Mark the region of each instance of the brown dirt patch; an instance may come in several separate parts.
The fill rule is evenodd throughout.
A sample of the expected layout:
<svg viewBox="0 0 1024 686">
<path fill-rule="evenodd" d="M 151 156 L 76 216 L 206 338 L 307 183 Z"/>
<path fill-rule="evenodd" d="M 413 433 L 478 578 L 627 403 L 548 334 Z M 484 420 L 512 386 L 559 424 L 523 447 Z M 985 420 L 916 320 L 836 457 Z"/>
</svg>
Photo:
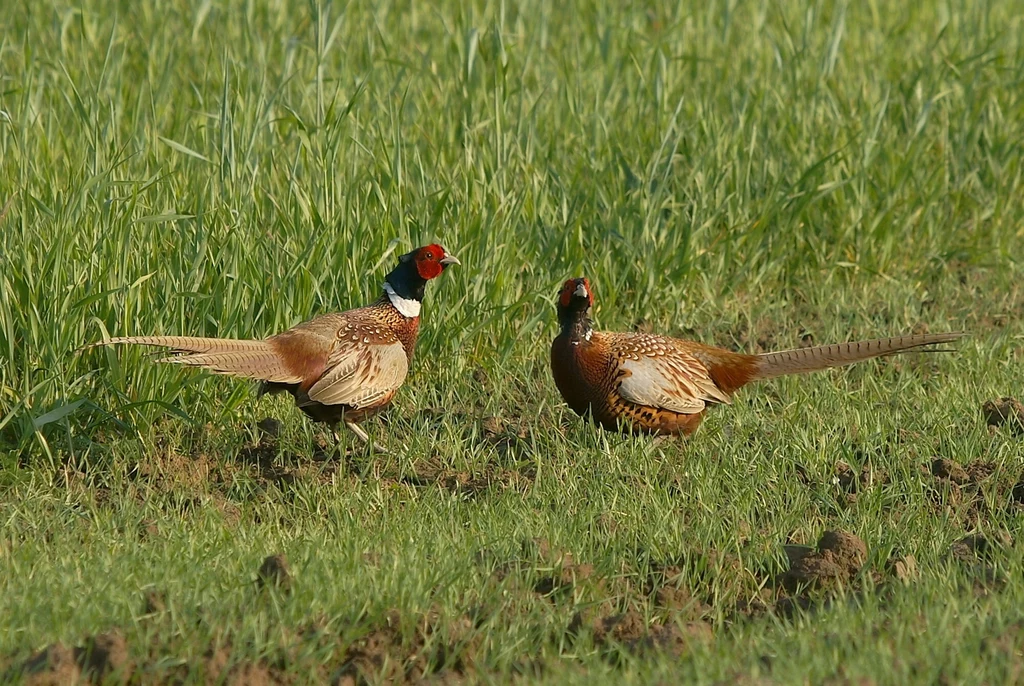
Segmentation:
<svg viewBox="0 0 1024 686">
<path fill-rule="evenodd" d="M 990 534 L 975 533 L 960 539 L 952 544 L 949 551 L 949 558 L 960 566 L 968 575 L 972 589 L 977 595 L 986 595 L 991 592 L 1003 589 L 1007 582 L 1006 576 L 994 563 L 1004 550 L 1013 545 L 1012 536 L 1006 532 L 997 532 Z"/>
<path fill-rule="evenodd" d="M 263 491 L 275 487 L 285 490 L 289 485 L 299 481 L 330 483 L 344 466 L 344 458 L 340 459 L 331 440 L 322 441 L 323 445 L 301 453 L 279 450 L 277 437 L 281 430 L 280 423 L 271 417 L 258 423 L 258 441 L 245 443 L 235 454 L 222 456 L 203 450 L 187 454 L 180 453 L 159 439 L 155 450 L 127 473 L 129 483 L 120 497 L 133 499 L 140 503 L 157 503 L 164 511 L 177 517 L 193 515 L 201 511 L 214 511 L 220 514 L 228 526 L 238 526 L 244 514 L 238 498 L 258 498 Z M 67 488 L 70 493 L 84 493 L 83 498 L 92 497 L 101 492 L 94 483 L 104 475 L 98 471 L 94 474 L 78 475 L 72 472 Z M 133 533 L 142 538 L 159 535 L 158 528 L 148 521 Z M 240 487 L 240 483 L 251 484 L 252 488 Z M 203 438 L 196 438 L 201 445 Z"/>
<path fill-rule="evenodd" d="M 852 467 L 844 461 L 840 460 L 836 464 L 834 469 L 835 481 L 842 495 L 842 499 L 845 503 L 852 504 L 856 502 L 860 494 L 865 492 L 875 487 L 890 483 L 889 473 L 884 469 L 872 467 L 869 463 L 863 464 L 859 470 Z"/>
<path fill-rule="evenodd" d="M 658 587 L 655 592 L 655 602 L 657 608 L 677 613 L 691 611 L 700 616 L 704 614 L 704 608 L 702 603 L 692 595 L 689 589 L 669 583 Z"/>
<path fill-rule="evenodd" d="M 285 675 L 279 671 L 259 663 L 246 662 L 235 666 L 229 672 L 225 681 L 228 686 L 269 686 L 281 684 L 289 684 L 293 682 L 293 678 Z"/>
<path fill-rule="evenodd" d="M 230 527 L 235 527 L 240 523 L 242 516 L 241 508 L 235 503 L 220 493 L 214 492 L 209 497 L 206 502 L 214 508 L 220 515 L 225 523 Z"/>
<path fill-rule="evenodd" d="M 202 669 L 207 684 L 225 684 L 229 686 L 265 686 L 290 684 L 295 681 L 294 677 L 275 667 L 260 662 L 244 661 L 233 663 L 230 645 L 210 646 L 204 655 Z"/>
<path fill-rule="evenodd" d="M 957 463 L 952 460 L 943 458 L 936 458 L 931 465 L 931 473 L 938 479 L 943 479 L 952 483 L 960 485 L 968 483 L 970 479 L 966 470 Z"/>
<path fill-rule="evenodd" d="M 921 466 L 922 473 L 931 478 L 931 483 L 926 486 L 928 496 L 936 510 L 945 513 L 961 523 L 967 530 L 986 527 L 989 519 L 1000 510 L 1016 507 L 1018 502 L 1014 494 L 1016 486 L 995 463 L 979 460 L 963 466 L 950 459 L 936 457 L 930 464 Z M 1024 498 L 1024 486 L 1019 494 Z"/>
<path fill-rule="evenodd" d="M 1006 532 L 1000 532 L 988 535 L 977 533 L 966 536 L 955 542 L 950 549 L 951 557 L 960 561 L 971 562 L 978 560 L 982 560 L 991 562 L 1000 550 L 1012 546 L 1013 542 L 1012 536 Z"/>
<path fill-rule="evenodd" d="M 399 683 L 419 681 L 429 672 L 437 678 L 461 677 L 471 672 L 473 659 L 476 649 L 476 641 L 469 636 L 474 623 L 466 615 L 450 622 L 443 622 L 437 613 L 431 612 L 412 619 L 412 630 L 399 611 L 388 612 L 383 622 L 352 643 L 344 654 L 341 667 L 333 679 L 338 684 Z"/>
<path fill-rule="evenodd" d="M 695 642 L 708 642 L 714 637 L 711 625 L 703 621 L 675 622 L 648 622 L 635 610 L 630 610 L 624 613 L 607 615 L 599 617 L 591 623 L 591 630 L 596 644 L 600 647 L 607 649 L 619 646 L 632 653 L 641 654 L 656 651 L 663 651 L 678 656 L 686 653 Z"/>
<path fill-rule="evenodd" d="M 982 408 L 982 412 L 988 426 L 998 428 L 1005 425 L 1016 434 L 1024 434 L 1024 404 L 1012 397 L 1004 397 L 999 399 L 986 401 Z"/>
<path fill-rule="evenodd" d="M 288 464 L 291 460 L 284 456 L 279 457 L 276 440 L 265 434 L 258 442 L 245 444 L 235 457 L 236 464 L 242 467 L 259 481 L 274 484 L 292 484 L 296 479 L 295 469 Z"/>
<path fill-rule="evenodd" d="M 975 483 L 980 483 L 994 474 L 997 470 L 996 464 L 992 462 L 982 461 L 976 461 L 969 464 L 967 468 L 967 472 L 969 481 Z"/>
<path fill-rule="evenodd" d="M 216 491 L 224 491 L 232 482 L 236 474 L 244 473 L 262 487 L 274 485 L 285 486 L 304 479 L 315 479 L 323 483 L 330 482 L 339 470 L 344 468 L 346 462 L 364 454 L 362 448 L 353 442 L 341 450 L 329 434 L 317 437 L 311 450 L 298 453 L 280 449 L 279 438 L 283 430 L 282 422 L 272 417 L 267 417 L 256 423 L 258 439 L 246 443 L 228 460 L 213 460 L 202 453 L 185 459 L 204 460 L 211 463 L 209 478 Z"/>
<path fill-rule="evenodd" d="M 283 429 L 283 425 L 281 421 L 272 417 L 266 417 L 257 422 L 257 427 L 262 434 L 272 439 L 277 439 L 281 434 Z"/>
<path fill-rule="evenodd" d="M 159 614 L 165 612 L 167 608 L 167 603 L 166 596 L 163 592 L 153 589 L 149 589 L 144 594 L 142 606 L 142 614 L 145 616 Z"/>
<path fill-rule="evenodd" d="M 479 432 L 483 444 L 494 448 L 502 465 L 510 466 L 519 461 L 528 459 L 530 447 L 533 441 L 528 425 L 522 420 L 507 420 L 499 417 L 489 416 L 480 420 Z"/>
<path fill-rule="evenodd" d="M 919 574 L 916 557 L 910 553 L 906 555 L 893 555 L 887 563 L 887 570 L 898 580 L 904 583 L 909 583 L 917 579 Z"/>
<path fill-rule="evenodd" d="M 401 475 L 397 477 L 383 476 L 383 480 L 389 480 L 417 488 L 440 488 L 470 500 L 491 492 L 502 492 L 510 490 L 519 493 L 525 493 L 531 487 L 536 476 L 535 464 L 529 463 L 513 468 L 505 468 L 497 464 L 489 463 L 480 472 L 472 472 L 453 470 L 443 465 L 436 459 L 427 459 L 416 464 L 414 473 Z"/>
<path fill-rule="evenodd" d="M 653 608 L 657 616 L 678 621 L 694 621 L 703 619 L 711 614 L 710 605 L 695 594 L 688 581 L 693 578 L 700 579 L 700 575 L 692 565 L 677 564 L 653 564 L 643 589 L 645 594 L 653 600 Z M 705 585 L 710 585 L 711 578 L 704 578 Z"/>
<path fill-rule="evenodd" d="M 739 617 L 751 619 L 773 611 L 776 616 L 788 618 L 800 611 L 807 611 L 829 606 L 842 589 L 857 595 L 882 582 L 882 575 L 865 567 L 867 560 L 867 547 L 859 537 L 847 531 L 825 531 L 814 547 L 787 543 L 783 546 L 788 562 L 787 570 L 771 578 L 763 589 L 737 606 L 736 613 Z M 899 569 L 906 571 L 912 558 L 899 559 Z M 895 559 L 887 563 L 890 573 L 898 565 Z"/>
<path fill-rule="evenodd" d="M 126 683 L 134 669 L 124 636 L 117 629 L 109 632 L 90 637 L 76 653 L 85 676 L 89 677 L 96 681 Z"/>
<path fill-rule="evenodd" d="M 62 686 L 66 684 L 75 683 L 81 679 L 81 667 L 73 649 L 67 647 L 60 643 L 55 643 L 45 648 L 32 656 L 22 666 L 13 668 L 8 674 L 4 675 L 4 681 L 13 680 L 18 676 L 23 677 L 25 684 L 32 686 Z"/>
<path fill-rule="evenodd" d="M 159 641 L 135 651 L 140 658 L 136 661 L 122 632 L 117 629 L 87 638 L 77 647 L 71 648 L 59 643 L 48 646 L 0 674 L 0 682 L 21 681 L 34 685 L 137 683 L 158 680 L 176 683 L 197 683 L 242 685 L 287 684 L 301 681 L 300 674 L 317 674 L 316 681 L 352 684 L 418 682 L 429 675 L 430 679 L 453 682 L 473 675 L 479 634 L 474 635 L 475 625 L 467 615 L 444 621 L 435 611 L 410 617 L 391 610 L 380 624 L 370 625 L 360 638 L 353 641 L 345 637 L 348 632 L 328 631 L 320 622 L 290 634 L 295 643 L 277 659 L 239 660 L 229 637 L 213 642 L 195 664 L 173 667 L 161 666 L 166 660 L 168 649 Z M 308 648 L 317 644 L 332 656 L 326 664 L 322 662 L 323 651 L 318 651 L 319 657 L 310 658 Z M 177 631 L 168 624 L 157 624 L 173 634 Z"/>
<path fill-rule="evenodd" d="M 867 559 L 867 550 L 863 541 L 852 533 L 841 531 L 826 531 L 819 540 L 815 550 L 809 550 L 801 554 L 791 556 L 791 565 L 788 571 L 783 575 L 782 584 L 789 592 L 796 593 L 808 588 L 819 589 L 834 588 L 848 584 L 857 576 Z"/>
<path fill-rule="evenodd" d="M 274 554 L 265 558 L 257 572 L 257 586 L 261 589 L 272 588 L 285 592 L 291 591 L 292 581 L 292 575 L 286 557 L 282 554 Z"/>
<path fill-rule="evenodd" d="M 579 564 L 574 559 L 572 553 L 555 549 L 547 539 L 535 539 L 531 542 L 535 549 L 540 562 L 541 575 L 534 587 L 534 591 L 541 595 L 548 596 L 570 592 L 574 589 L 594 576 L 594 567 L 589 564 Z"/>
<path fill-rule="evenodd" d="M 192 456 L 181 455 L 175 452 L 157 452 L 139 465 L 138 478 L 149 485 L 164 491 L 178 488 L 201 492 L 207 484 L 217 482 L 221 475 L 220 466 L 206 454 L 199 454 Z"/>
<path fill-rule="evenodd" d="M 127 683 L 135 670 L 124 636 L 117 630 L 86 638 L 82 645 L 71 649 L 58 642 L 48 646 L 5 675 L 5 679 L 22 676 L 26 683 L 34 686 L 59 685 L 79 682 L 92 683 Z"/>
<path fill-rule="evenodd" d="M 772 589 L 766 587 L 772 579 L 773 571 L 768 566 L 748 568 L 736 554 L 712 549 L 697 549 L 673 556 L 664 560 L 650 560 L 647 573 L 635 587 L 626 590 L 638 601 L 624 608 L 648 608 L 651 617 L 667 624 L 673 623 L 682 624 L 695 621 L 712 621 L 716 614 L 715 608 L 725 608 L 725 614 L 732 621 L 749 619 L 767 612 L 770 608 L 763 600 L 772 594 Z M 742 523 L 738 528 L 742 530 L 750 527 Z"/>
</svg>

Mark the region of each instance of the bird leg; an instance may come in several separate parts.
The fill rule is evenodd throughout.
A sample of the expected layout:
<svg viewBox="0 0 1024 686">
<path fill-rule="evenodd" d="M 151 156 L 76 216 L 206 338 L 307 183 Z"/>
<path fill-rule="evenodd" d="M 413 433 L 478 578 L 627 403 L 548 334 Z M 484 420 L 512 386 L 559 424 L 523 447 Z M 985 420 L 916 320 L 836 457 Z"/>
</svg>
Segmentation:
<svg viewBox="0 0 1024 686">
<path fill-rule="evenodd" d="M 650 441 L 649 450 L 660 456 L 662 459 L 666 458 L 664 449 L 667 443 L 672 437 L 672 436 L 662 434 L 656 436 Z"/>
<path fill-rule="evenodd" d="M 663 434 L 654 437 L 651 442 L 652 446 L 656 448 L 660 446 L 672 438 L 672 436 Z"/>
<path fill-rule="evenodd" d="M 344 424 L 360 441 L 363 445 L 368 447 L 371 453 L 375 452 L 386 455 L 389 454 L 388 451 L 379 446 L 374 444 L 370 439 L 368 435 L 363 429 L 353 422 L 349 420 L 344 420 Z"/>
</svg>

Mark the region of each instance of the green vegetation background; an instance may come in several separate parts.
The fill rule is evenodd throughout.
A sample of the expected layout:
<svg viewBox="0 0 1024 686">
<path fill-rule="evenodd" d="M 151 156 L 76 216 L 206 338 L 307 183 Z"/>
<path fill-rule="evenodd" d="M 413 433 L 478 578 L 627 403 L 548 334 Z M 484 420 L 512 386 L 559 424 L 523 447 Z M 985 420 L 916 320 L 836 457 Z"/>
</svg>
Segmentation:
<svg viewBox="0 0 1024 686">
<path fill-rule="evenodd" d="M 981 403 L 1021 389 L 1024 298 L 1024 3 L 1008 2 L 381 2 L 15 2 L 0 6 L 0 656 L 14 666 L 48 642 L 74 643 L 117 626 L 147 678 L 203 678 L 254 664 L 303 681 L 346 670 L 359 640 L 402 618 L 385 660 L 366 669 L 378 678 L 426 671 L 487 678 L 744 680 L 999 681 L 1022 678 L 1020 506 L 1013 494 L 1024 456 L 1021 434 L 986 428 Z M 279 399 L 255 399 L 250 385 L 151 364 L 145 351 L 73 351 L 106 335 L 157 333 L 261 338 L 323 311 L 347 309 L 372 299 L 397 252 L 436 239 L 463 261 L 429 290 L 413 374 L 387 418 L 366 424 L 397 456 L 331 458 L 329 437 Z M 567 276 L 591 277 L 602 328 L 649 328 L 749 352 L 923 330 L 969 330 L 957 354 L 907 357 L 753 387 L 713 413 L 693 440 L 664 443 L 599 434 L 564 409 L 546 371 L 555 291 Z M 827 528 L 854 531 L 869 548 L 866 569 L 836 603 L 812 592 L 811 611 L 784 618 L 771 580 L 784 569 L 783 542 L 813 543 Z M 707 625 L 709 634 L 670 649 L 643 649 L 576 625 L 633 611 L 649 627 Z M 252 581 L 261 559 L 285 552 L 295 577 L 291 594 L 256 595 Z M 934 457 L 992 469 L 980 482 L 955 483 L 926 473 Z M 949 554 L 952 543 L 975 532 L 994 542 L 974 564 Z M 668 566 L 693 602 L 666 608 L 658 575 Z M 912 555 L 918 574 L 894 582 L 887 560 Z M 144 617 L 142 596 L 156 588 L 168 607 Z M 589 577 L 546 588 L 545 582 L 583 564 Z M 267 415 L 284 422 L 276 443 L 255 427 Z M 437 616 L 447 630 L 418 631 L 422 615 Z M 864 480 L 838 480 L 841 460 Z"/>
</svg>

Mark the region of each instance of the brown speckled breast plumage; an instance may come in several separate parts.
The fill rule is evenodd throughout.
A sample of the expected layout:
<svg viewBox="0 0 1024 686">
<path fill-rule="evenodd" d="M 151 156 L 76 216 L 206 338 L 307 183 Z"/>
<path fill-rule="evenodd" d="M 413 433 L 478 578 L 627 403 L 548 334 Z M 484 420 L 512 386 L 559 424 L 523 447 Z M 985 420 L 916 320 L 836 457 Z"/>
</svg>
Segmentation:
<svg viewBox="0 0 1024 686">
<path fill-rule="evenodd" d="M 419 319 L 404 317 L 393 307 L 385 294 L 371 305 L 341 313 L 323 315 L 267 340 L 287 359 L 293 361 L 295 373 L 304 380 L 297 383 L 263 382 L 260 393 L 287 392 L 293 394 L 297 406 L 312 419 L 334 425 L 343 420 L 359 422 L 387 408 L 404 381 L 414 353 L 418 333 Z M 357 395 L 319 392 L 313 390 L 328 372 L 327 365 L 338 365 L 341 360 L 352 373 L 359 375 Z M 324 402 L 328 397 L 334 402 Z M 350 397 L 352 402 L 342 402 Z"/>
<path fill-rule="evenodd" d="M 655 394 L 651 394 L 653 404 L 639 403 L 624 396 L 619 390 L 638 373 L 630 368 L 635 363 L 645 364 L 650 362 L 681 375 L 679 384 L 685 392 L 691 388 L 707 387 L 708 372 L 696 357 L 688 355 L 675 346 L 682 341 L 644 334 L 625 334 L 592 332 L 590 338 L 574 341 L 567 335 L 560 335 L 553 341 L 551 356 L 552 370 L 556 385 L 568 405 L 579 415 L 591 418 L 606 429 L 661 435 L 691 434 L 702 421 L 706 401 L 691 402 L 671 408 L 658 406 Z M 708 389 L 702 392 L 711 402 L 728 402 L 723 393 Z"/>
</svg>

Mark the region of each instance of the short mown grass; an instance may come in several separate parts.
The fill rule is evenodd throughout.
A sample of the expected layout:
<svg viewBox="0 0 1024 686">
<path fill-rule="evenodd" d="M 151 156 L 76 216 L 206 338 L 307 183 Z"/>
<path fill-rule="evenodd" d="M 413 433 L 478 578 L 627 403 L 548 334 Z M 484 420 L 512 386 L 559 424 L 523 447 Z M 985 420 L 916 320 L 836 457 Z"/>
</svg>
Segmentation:
<svg viewBox="0 0 1024 686">
<path fill-rule="evenodd" d="M 128 655 L 85 674 L 96 680 L 115 667 L 136 681 L 391 679 L 426 677 L 564 682 L 745 681 L 1001 682 L 1024 679 L 1022 548 L 1024 437 L 1011 426 L 988 428 L 980 408 L 987 399 L 1024 394 L 1024 3 L 605 2 L 348 3 L 185 0 L 110 3 L 0 3 L 0 679 L 16 679 L 36 651 L 55 643 L 88 648 L 104 632 L 122 638 Z M 595 285 L 597 324 L 610 330 L 640 327 L 750 352 L 924 330 L 969 330 L 957 353 L 907 356 L 752 387 L 712 413 L 693 439 L 659 443 L 597 432 L 563 406 L 546 369 L 558 285 L 582 273 Z M 145 350 L 78 349 L 105 336 L 149 333 L 261 338 L 322 312 L 347 309 L 374 298 L 397 253 L 436 239 L 464 262 L 430 286 L 413 373 L 390 413 L 365 425 L 394 454 L 370 457 L 346 442 L 340 460 L 330 435 L 279 398 L 257 398 L 250 384 L 154 364 Z M 786 590 L 784 544 L 813 544 L 826 529 L 851 531 L 867 544 L 864 569 L 835 587 Z M 273 553 L 288 557 L 291 587 L 259 590 L 256 569 Z M 937 457 L 970 467 L 967 481 L 931 474 Z M 274 437 L 256 426 L 266 416 L 282 422 Z"/>
</svg>

